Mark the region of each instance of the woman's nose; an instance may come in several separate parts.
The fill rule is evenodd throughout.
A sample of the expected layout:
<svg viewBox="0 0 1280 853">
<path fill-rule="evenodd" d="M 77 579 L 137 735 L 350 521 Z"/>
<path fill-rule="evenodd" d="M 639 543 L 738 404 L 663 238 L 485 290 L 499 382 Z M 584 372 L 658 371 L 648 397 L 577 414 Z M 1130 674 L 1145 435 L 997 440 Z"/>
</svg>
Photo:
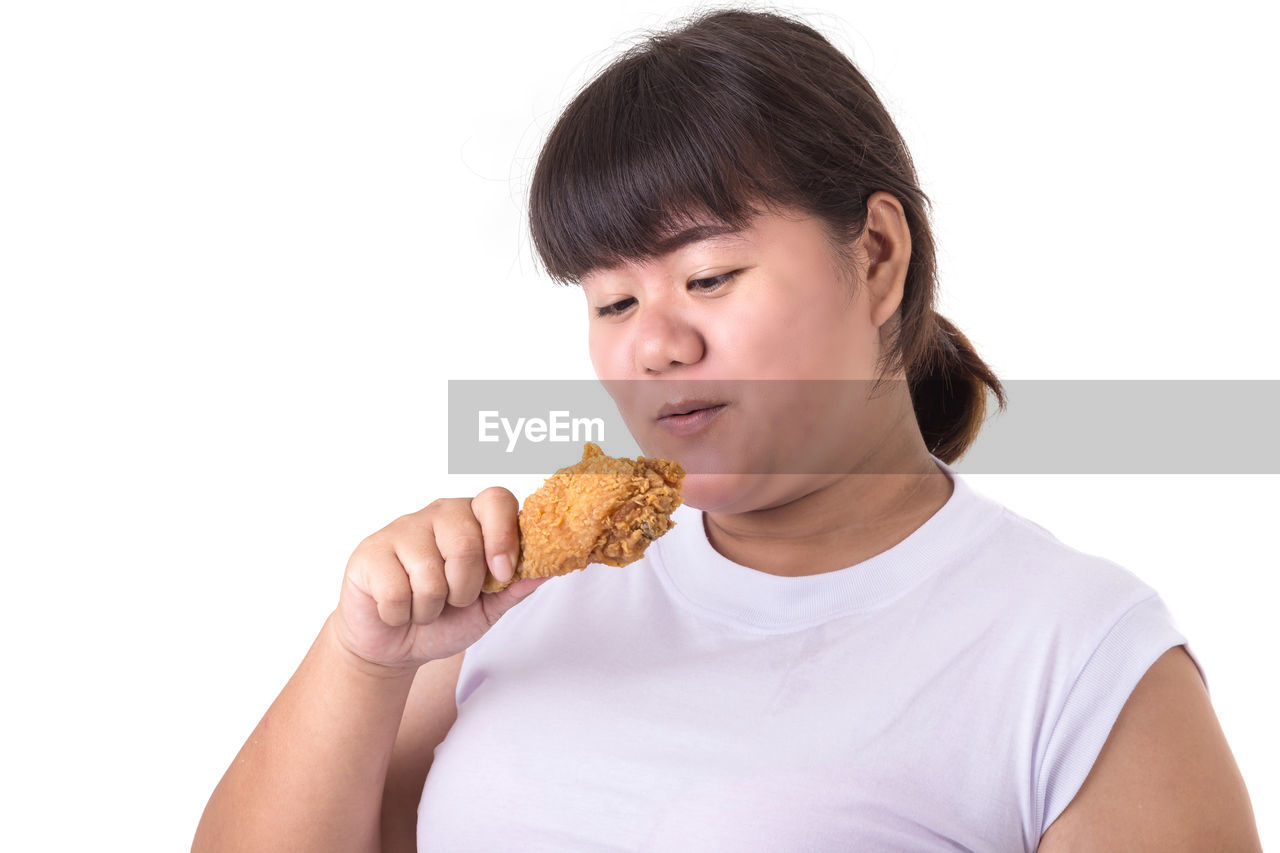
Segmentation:
<svg viewBox="0 0 1280 853">
<path fill-rule="evenodd" d="M 705 354 L 705 341 L 694 326 L 674 312 L 666 310 L 655 310 L 653 305 L 641 318 L 637 332 L 636 347 L 637 368 L 644 374 L 663 373 L 678 365 L 689 365 L 701 360 Z"/>
</svg>

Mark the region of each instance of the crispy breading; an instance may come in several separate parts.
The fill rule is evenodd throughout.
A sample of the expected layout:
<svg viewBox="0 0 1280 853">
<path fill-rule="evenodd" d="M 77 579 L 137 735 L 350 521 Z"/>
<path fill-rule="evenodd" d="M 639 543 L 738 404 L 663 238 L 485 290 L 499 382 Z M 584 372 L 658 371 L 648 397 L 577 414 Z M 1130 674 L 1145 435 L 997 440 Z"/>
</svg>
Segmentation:
<svg viewBox="0 0 1280 853">
<path fill-rule="evenodd" d="M 616 458 L 605 455 L 598 445 L 587 442 L 580 462 L 557 471 L 534 493 L 527 498 L 519 514 L 521 557 L 513 579 L 545 577 L 570 573 L 595 563 L 622 567 L 640 558 L 649 544 L 675 526 L 669 515 L 683 502 L 679 490 L 686 473 L 678 463 L 661 458 Z M 506 587 L 488 572 L 482 590 L 496 592 Z"/>
</svg>

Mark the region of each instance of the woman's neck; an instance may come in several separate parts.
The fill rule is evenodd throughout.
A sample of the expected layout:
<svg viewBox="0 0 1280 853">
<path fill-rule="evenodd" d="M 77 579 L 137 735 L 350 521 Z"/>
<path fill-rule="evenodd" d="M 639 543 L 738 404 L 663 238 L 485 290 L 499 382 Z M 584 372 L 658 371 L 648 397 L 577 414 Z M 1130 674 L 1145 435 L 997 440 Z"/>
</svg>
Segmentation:
<svg viewBox="0 0 1280 853">
<path fill-rule="evenodd" d="M 706 533 L 714 549 L 733 562 L 771 574 L 792 577 L 819 574 L 852 566 L 891 548 L 920 527 L 948 501 L 955 487 L 946 473 L 937 466 L 916 431 L 918 443 L 909 441 L 892 459 L 880 459 L 878 470 L 895 473 L 853 474 L 829 477 L 818 487 L 789 502 L 770 508 L 730 514 L 704 513 Z"/>
</svg>

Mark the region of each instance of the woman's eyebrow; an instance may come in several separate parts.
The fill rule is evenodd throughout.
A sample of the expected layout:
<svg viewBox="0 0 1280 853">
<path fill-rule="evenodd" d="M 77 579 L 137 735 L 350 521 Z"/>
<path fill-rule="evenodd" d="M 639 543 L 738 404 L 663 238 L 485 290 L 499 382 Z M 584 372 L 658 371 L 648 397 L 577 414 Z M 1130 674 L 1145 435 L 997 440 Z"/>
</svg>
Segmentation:
<svg viewBox="0 0 1280 853">
<path fill-rule="evenodd" d="M 742 234 L 742 229 L 726 224 L 719 223 L 697 225 L 675 233 L 662 239 L 655 247 L 655 254 L 660 256 L 673 252 L 690 244 L 703 241 L 732 242 L 740 238 Z"/>
</svg>

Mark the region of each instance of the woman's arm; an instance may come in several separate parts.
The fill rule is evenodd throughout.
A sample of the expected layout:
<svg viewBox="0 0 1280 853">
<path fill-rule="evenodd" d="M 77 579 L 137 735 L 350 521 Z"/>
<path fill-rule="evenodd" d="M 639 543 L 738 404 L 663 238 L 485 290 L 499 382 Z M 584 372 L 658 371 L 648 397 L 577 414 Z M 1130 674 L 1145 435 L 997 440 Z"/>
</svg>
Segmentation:
<svg viewBox="0 0 1280 853">
<path fill-rule="evenodd" d="M 1161 853 L 1212 850 L 1248 852 L 1261 850 L 1256 822 L 1244 782 L 1193 661 L 1180 645 L 1164 653 L 1142 678 L 1127 701 L 1090 772 L 1077 795 L 1043 835 L 1037 853 L 1080 853 L 1084 851 L 1157 851 Z"/>
<path fill-rule="evenodd" d="M 348 562 L 337 606 L 296 672 L 268 710 L 216 788 L 198 826 L 192 850 L 378 851 L 383 795 L 400 724 L 415 677 L 429 661 L 441 663 L 426 672 L 443 675 L 501 616 L 548 579 L 522 579 L 495 593 L 481 593 L 488 572 L 509 581 L 519 556 L 518 501 L 508 490 L 493 487 L 472 498 L 439 499 L 418 512 L 403 516 L 361 542 Z M 453 690 L 431 701 L 451 714 Z M 418 740 L 440 727 L 432 724 L 405 737 Z M 409 751 L 420 755 L 427 746 L 420 743 Z"/>
<path fill-rule="evenodd" d="M 301 664 L 257 726 L 214 791 L 201 818 L 193 844 L 192 851 L 339 851 L 378 851 L 382 790 L 397 730 L 414 675 L 412 671 L 393 670 L 368 663 L 346 650 L 333 634 L 330 617 Z"/>
<path fill-rule="evenodd" d="M 389 765 L 382 797 L 382 853 L 415 853 L 417 813 L 425 782 L 436 749 L 456 720 L 457 710 L 455 698 L 458 677 L 464 654 L 460 653 L 453 657 L 427 663 L 418 670 L 402 718 Z"/>
</svg>

